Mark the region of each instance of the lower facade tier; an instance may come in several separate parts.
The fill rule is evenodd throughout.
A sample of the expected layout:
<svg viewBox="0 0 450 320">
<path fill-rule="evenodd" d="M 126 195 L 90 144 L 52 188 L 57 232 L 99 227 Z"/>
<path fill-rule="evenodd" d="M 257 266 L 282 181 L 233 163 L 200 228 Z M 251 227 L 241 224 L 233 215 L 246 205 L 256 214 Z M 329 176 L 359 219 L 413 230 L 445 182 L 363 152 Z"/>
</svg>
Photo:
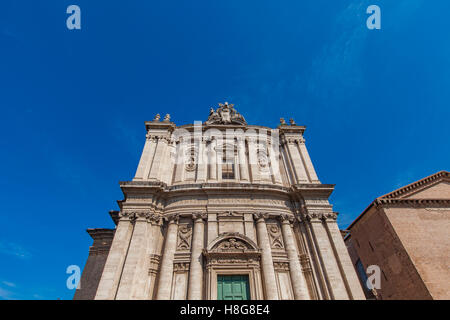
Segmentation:
<svg viewBox="0 0 450 320">
<path fill-rule="evenodd" d="M 365 299 L 361 286 L 349 257 L 336 221 L 337 214 L 333 212 L 323 192 L 318 191 L 296 195 L 288 192 L 252 191 L 207 192 L 167 194 L 148 193 L 134 189 L 129 190 L 117 218 L 117 227 L 108 234 L 112 240 L 106 243 L 95 239 L 96 232 L 90 232 L 94 242 L 76 294 L 74 299 L 130 299 L 153 300 L 187 299 L 192 300 L 300 300 Z M 106 229 L 97 229 L 104 231 L 98 233 L 104 240 Z M 103 249 L 96 251 L 96 240 Z"/>
</svg>

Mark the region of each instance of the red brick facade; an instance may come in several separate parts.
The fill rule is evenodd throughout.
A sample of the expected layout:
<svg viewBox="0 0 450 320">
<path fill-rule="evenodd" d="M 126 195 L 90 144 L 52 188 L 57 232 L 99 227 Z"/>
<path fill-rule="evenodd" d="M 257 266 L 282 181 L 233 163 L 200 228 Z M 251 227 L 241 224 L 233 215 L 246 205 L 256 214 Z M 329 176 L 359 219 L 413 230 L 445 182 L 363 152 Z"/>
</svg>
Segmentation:
<svg viewBox="0 0 450 320">
<path fill-rule="evenodd" d="M 348 228 L 350 233 L 345 240 L 352 262 L 356 265 L 359 259 L 366 270 L 369 265 L 378 265 L 381 270 L 381 289 L 376 290 L 376 298 L 381 299 L 450 299 L 450 274 L 449 270 L 450 260 L 450 239 L 449 235 L 450 221 L 450 172 L 442 171 L 376 199 Z"/>
</svg>

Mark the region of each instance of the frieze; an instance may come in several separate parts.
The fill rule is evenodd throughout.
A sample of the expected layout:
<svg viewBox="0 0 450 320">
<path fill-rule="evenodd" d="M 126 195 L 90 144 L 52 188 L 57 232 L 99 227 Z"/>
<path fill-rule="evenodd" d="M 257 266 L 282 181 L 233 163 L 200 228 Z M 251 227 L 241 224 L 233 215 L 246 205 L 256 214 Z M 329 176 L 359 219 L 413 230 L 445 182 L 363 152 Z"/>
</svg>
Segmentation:
<svg viewBox="0 0 450 320">
<path fill-rule="evenodd" d="M 330 220 L 334 221 L 337 220 L 337 213 L 335 212 L 325 212 L 327 213 L 319 212 L 310 212 L 304 215 L 308 221 L 323 221 Z"/>
<path fill-rule="evenodd" d="M 289 263 L 287 262 L 273 262 L 275 271 L 287 271 L 291 270 L 289 268 Z"/>
<path fill-rule="evenodd" d="M 183 272 L 188 271 L 190 267 L 190 263 L 188 262 L 184 262 L 180 263 L 174 263 L 173 267 L 173 271 L 176 272 Z"/>
</svg>

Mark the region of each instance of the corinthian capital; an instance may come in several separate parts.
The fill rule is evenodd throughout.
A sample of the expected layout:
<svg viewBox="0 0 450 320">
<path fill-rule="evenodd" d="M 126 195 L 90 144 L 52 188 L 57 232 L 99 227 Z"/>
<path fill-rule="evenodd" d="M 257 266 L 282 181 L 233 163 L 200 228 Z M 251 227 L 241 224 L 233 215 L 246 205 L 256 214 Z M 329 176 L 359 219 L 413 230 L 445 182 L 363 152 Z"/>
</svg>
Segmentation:
<svg viewBox="0 0 450 320">
<path fill-rule="evenodd" d="M 136 212 L 128 211 L 121 211 L 120 213 L 119 211 L 119 216 L 120 220 L 129 221 L 131 221 L 135 219 L 136 217 Z"/>
<path fill-rule="evenodd" d="M 281 214 L 280 213 L 279 218 L 282 223 L 293 223 L 295 220 L 295 216 L 291 214 Z"/>
<path fill-rule="evenodd" d="M 179 218 L 179 214 L 173 214 L 169 215 L 165 215 L 164 218 L 169 224 L 172 223 L 178 223 Z"/>
<path fill-rule="evenodd" d="M 253 217 L 255 221 L 261 221 L 259 220 L 265 221 L 263 220 L 267 219 L 268 215 L 267 213 L 257 212 L 258 213 L 253 213 Z"/>
<path fill-rule="evenodd" d="M 154 213 L 149 216 L 149 222 L 154 225 L 161 225 L 163 221 L 163 219 L 162 215 L 155 213 Z"/>
<path fill-rule="evenodd" d="M 205 220 L 207 217 L 206 213 L 202 212 L 196 212 L 192 214 L 192 219 L 195 221 L 201 219 L 201 220 Z"/>
</svg>

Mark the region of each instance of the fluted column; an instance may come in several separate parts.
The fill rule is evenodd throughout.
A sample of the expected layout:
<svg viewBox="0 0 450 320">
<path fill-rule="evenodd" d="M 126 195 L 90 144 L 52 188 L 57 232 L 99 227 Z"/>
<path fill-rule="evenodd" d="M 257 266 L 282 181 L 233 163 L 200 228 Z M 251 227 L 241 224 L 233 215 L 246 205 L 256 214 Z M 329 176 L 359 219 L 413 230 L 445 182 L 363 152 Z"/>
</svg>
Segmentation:
<svg viewBox="0 0 450 320">
<path fill-rule="evenodd" d="M 148 218 L 148 234 L 147 238 L 146 251 L 141 262 L 142 264 L 142 276 L 140 275 L 135 276 L 134 282 L 137 284 L 133 286 L 132 299 L 148 299 L 153 297 L 153 290 L 156 273 L 154 269 L 157 267 L 155 259 L 155 254 L 157 251 L 160 239 L 160 227 L 162 223 L 162 216 L 157 213 L 151 213 Z"/>
<path fill-rule="evenodd" d="M 202 252 L 204 244 L 204 220 L 206 217 L 206 215 L 201 213 L 193 213 L 194 224 L 193 237 L 192 241 L 191 250 L 191 258 L 189 278 L 188 296 L 188 300 L 203 300 L 203 275 Z"/>
<path fill-rule="evenodd" d="M 158 286 L 158 289 L 156 299 L 159 300 L 169 300 L 172 286 L 174 254 L 175 254 L 177 241 L 178 223 L 178 215 L 173 215 L 165 218 L 168 220 L 168 228 L 165 241 L 164 251 L 161 264 Z"/>
<path fill-rule="evenodd" d="M 208 162 L 207 155 L 206 140 L 205 138 L 199 137 L 198 145 L 197 166 L 197 182 L 206 182 L 207 178 L 207 168 Z"/>
<path fill-rule="evenodd" d="M 299 139 L 295 137 L 295 138 L 291 137 L 287 137 L 285 138 L 286 142 L 287 150 L 289 157 L 289 162 L 290 160 L 297 180 L 296 183 L 305 183 L 309 182 L 306 170 L 303 164 L 297 144 L 299 143 Z"/>
<path fill-rule="evenodd" d="M 351 299 L 361 300 L 365 300 L 365 296 L 359 281 L 354 267 L 336 221 L 337 217 L 337 213 L 331 213 L 333 214 L 328 214 L 325 220 L 325 226 L 327 229 L 329 236 L 335 250 L 336 259 L 342 270 L 343 277 L 345 282 L 346 282 L 349 293 Z"/>
<path fill-rule="evenodd" d="M 239 164 L 240 172 L 240 180 L 243 181 L 249 181 L 248 162 L 247 164 L 246 156 L 246 152 L 245 139 L 239 136 L 238 141 L 238 152 L 239 158 L 238 156 L 239 161 L 238 166 Z"/>
<path fill-rule="evenodd" d="M 270 242 L 265 221 L 265 217 L 262 213 L 253 214 L 256 221 L 256 226 L 259 246 L 262 249 L 261 256 L 262 271 L 264 280 L 266 295 L 267 300 L 278 300 L 278 293 L 273 262 L 271 250 Z"/>
<path fill-rule="evenodd" d="M 132 290 L 135 290 L 143 284 L 142 281 L 148 277 L 148 273 L 141 269 L 143 263 L 144 263 L 148 260 L 145 254 L 147 250 L 148 224 L 147 220 L 150 214 L 149 212 L 137 212 L 134 229 L 123 270 L 115 300 L 137 299 L 144 297 L 132 297 Z"/>
<path fill-rule="evenodd" d="M 157 142 L 156 138 L 149 133 L 148 133 L 146 137 L 146 141 L 144 147 L 138 166 L 134 179 L 135 180 L 140 180 L 144 179 L 145 180 L 148 178 L 149 172 L 151 165 L 153 156 L 156 146 Z"/>
<path fill-rule="evenodd" d="M 294 220 L 294 216 L 288 215 L 281 215 L 281 225 L 283 237 L 289 261 L 290 273 L 292 281 L 294 293 L 295 300 L 309 300 L 310 296 L 306 282 L 299 259 L 299 257 L 295 243 L 294 236 L 291 227 L 290 223 Z"/>
<path fill-rule="evenodd" d="M 129 212 L 120 212 L 120 218 L 108 256 L 95 297 L 96 300 L 111 300 L 115 299 L 116 294 L 126 257 L 133 230 L 133 221 L 136 214 Z"/>
<path fill-rule="evenodd" d="M 333 251 L 333 246 L 329 238 L 323 221 L 328 213 L 320 213 L 313 212 L 305 214 L 309 223 L 320 258 L 323 265 L 323 270 L 329 293 L 331 299 L 344 300 L 349 299 L 345 283 L 340 271 L 339 266 Z"/>
</svg>

